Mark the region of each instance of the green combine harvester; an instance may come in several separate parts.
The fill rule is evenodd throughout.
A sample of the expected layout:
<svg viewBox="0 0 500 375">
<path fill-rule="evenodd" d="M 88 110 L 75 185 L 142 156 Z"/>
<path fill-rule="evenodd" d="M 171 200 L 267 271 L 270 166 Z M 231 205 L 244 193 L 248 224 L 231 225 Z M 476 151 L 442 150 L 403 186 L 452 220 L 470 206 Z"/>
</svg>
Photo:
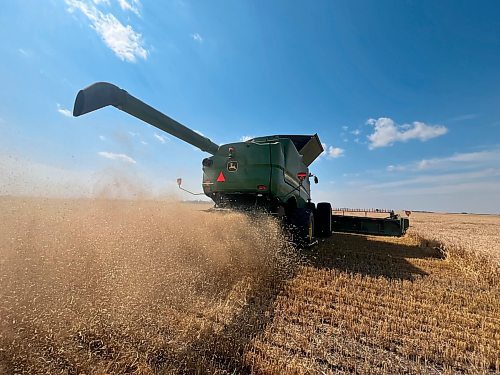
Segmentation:
<svg viewBox="0 0 500 375">
<path fill-rule="evenodd" d="M 112 84 L 103 82 L 98 82 L 78 92 L 72 115 L 77 116 L 111 105 L 212 155 L 202 160 L 203 174 L 202 186 L 204 194 L 213 200 L 216 208 L 249 211 L 261 210 L 278 217 L 286 224 L 294 243 L 301 247 L 307 247 L 315 243 L 318 237 L 329 237 L 332 233 L 332 229 L 358 233 L 394 235 L 404 235 L 407 226 L 400 220 L 392 216 L 386 219 L 375 219 L 368 224 L 353 216 L 350 222 L 332 215 L 332 206 L 329 202 L 312 203 L 310 191 L 310 177 L 317 184 L 319 179 L 309 172 L 309 165 L 324 151 L 317 134 L 311 135 L 276 135 L 259 137 L 242 142 L 235 142 L 219 146 L 207 138 L 188 128 Z M 179 188 L 182 180 L 178 179 Z M 397 229 L 386 230 L 388 227 Z"/>
</svg>

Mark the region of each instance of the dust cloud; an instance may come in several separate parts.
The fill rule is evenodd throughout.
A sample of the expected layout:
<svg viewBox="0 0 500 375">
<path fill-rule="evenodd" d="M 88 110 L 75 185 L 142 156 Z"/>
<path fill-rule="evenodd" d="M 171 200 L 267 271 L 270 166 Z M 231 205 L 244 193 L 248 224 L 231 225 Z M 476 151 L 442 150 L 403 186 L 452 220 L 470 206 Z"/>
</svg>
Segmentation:
<svg viewBox="0 0 500 375">
<path fill-rule="evenodd" d="M 101 197 L 89 199 L 71 199 L 0 197 L 0 373 L 95 373 L 99 374 L 130 373 L 208 373 L 246 370 L 241 358 L 252 337 L 262 331 L 272 315 L 271 306 L 285 280 L 293 274 L 297 264 L 296 255 L 284 240 L 279 224 L 268 216 L 250 216 L 235 212 L 221 213 L 206 212 L 210 205 L 180 203 L 172 201 L 147 199 L 140 193 L 135 200 L 103 199 L 108 195 L 105 190 Z"/>
</svg>

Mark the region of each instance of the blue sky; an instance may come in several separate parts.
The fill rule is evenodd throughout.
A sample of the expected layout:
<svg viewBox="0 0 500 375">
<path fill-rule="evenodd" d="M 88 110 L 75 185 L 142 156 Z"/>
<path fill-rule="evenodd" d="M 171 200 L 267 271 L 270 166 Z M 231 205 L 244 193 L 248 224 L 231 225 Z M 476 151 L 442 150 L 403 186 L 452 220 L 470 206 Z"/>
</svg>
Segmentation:
<svg viewBox="0 0 500 375">
<path fill-rule="evenodd" d="M 318 133 L 327 151 L 310 169 L 321 178 L 313 193 L 317 200 L 328 200 L 338 207 L 367 207 L 500 213 L 500 5 L 497 1 L 235 1 L 57 0 L 3 2 L 0 17 L 2 89 L 0 93 L 0 194 L 41 194 L 48 191 L 69 195 L 98 194 L 111 180 L 119 191 L 145 188 L 165 195 L 175 190 L 175 177 L 183 176 L 187 188 L 200 191 L 202 152 L 111 107 L 76 119 L 69 116 L 77 90 L 97 81 L 110 81 L 220 144 L 251 136 L 286 133 L 309 134 Z"/>
</svg>

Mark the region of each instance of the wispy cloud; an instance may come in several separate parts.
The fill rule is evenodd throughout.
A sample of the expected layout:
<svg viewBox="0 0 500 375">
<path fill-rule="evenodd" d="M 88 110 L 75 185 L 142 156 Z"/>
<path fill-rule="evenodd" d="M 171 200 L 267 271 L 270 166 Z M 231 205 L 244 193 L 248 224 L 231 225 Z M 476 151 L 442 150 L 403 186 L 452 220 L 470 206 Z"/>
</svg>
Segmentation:
<svg viewBox="0 0 500 375">
<path fill-rule="evenodd" d="M 103 151 L 99 152 L 98 151 L 98 155 L 104 158 L 126 162 L 127 163 L 136 164 L 136 162 L 134 159 L 127 155 L 122 153 L 115 153 Z"/>
<path fill-rule="evenodd" d="M 160 135 L 156 133 L 154 134 L 154 138 L 156 138 L 160 143 L 164 144 L 168 141 L 170 141 L 170 139 L 168 137 Z"/>
<path fill-rule="evenodd" d="M 374 127 L 374 132 L 368 136 L 370 142 L 369 147 L 371 149 L 390 146 L 397 142 L 406 142 L 413 139 L 417 139 L 423 142 L 433 138 L 441 136 L 447 133 L 448 129 L 444 126 L 440 125 L 428 125 L 422 122 L 414 122 L 411 124 L 404 124 L 400 125 L 396 123 L 390 118 L 380 118 L 378 119 L 368 119 L 367 124 Z"/>
<path fill-rule="evenodd" d="M 133 0 L 129 1 L 125 0 L 118 0 L 118 2 L 122 10 L 126 11 L 130 11 L 137 15 L 138 16 L 140 16 L 139 8 L 141 5 L 139 0 Z"/>
<path fill-rule="evenodd" d="M 198 33 L 193 33 L 195 34 L 191 34 L 192 39 L 200 43 L 202 43 L 204 40 L 202 36 Z"/>
<path fill-rule="evenodd" d="M 472 152 L 456 153 L 449 156 L 434 158 L 423 159 L 402 165 L 390 165 L 385 169 L 390 172 L 397 172 L 404 171 L 415 172 L 427 170 L 440 170 L 480 168 L 490 167 L 496 165 L 500 165 L 500 147 L 481 151 Z"/>
<path fill-rule="evenodd" d="M 72 117 L 72 114 L 70 110 L 63 108 L 59 103 L 55 103 L 57 104 L 57 111 L 62 115 L 66 117 Z"/>
<path fill-rule="evenodd" d="M 449 157 L 425 159 L 417 162 L 417 168 L 421 170 L 424 169 L 437 169 L 448 168 L 452 164 L 457 164 L 462 167 L 467 164 L 473 164 L 489 162 L 494 162 L 500 164 L 500 149 L 496 149 L 492 150 L 464 153 L 457 153 Z"/>
<path fill-rule="evenodd" d="M 390 165 L 386 167 L 386 171 L 390 172 L 397 171 L 402 171 L 406 170 L 406 167 L 402 165 Z"/>
<path fill-rule="evenodd" d="M 99 139 L 102 141 L 105 141 L 106 139 L 106 137 L 102 135 L 99 135 Z"/>
<path fill-rule="evenodd" d="M 249 135 L 244 135 L 240 137 L 240 141 L 243 142 L 249 141 L 250 140 L 256 137 Z"/>
<path fill-rule="evenodd" d="M 479 117 L 479 114 L 473 113 L 469 113 L 471 114 L 465 114 L 454 117 L 447 120 L 445 121 L 448 123 L 454 122 L 458 122 L 470 120 L 474 119 Z"/>
<path fill-rule="evenodd" d="M 142 140 L 141 143 L 141 144 L 145 145 L 149 145 L 148 144 L 147 142 Z"/>
<path fill-rule="evenodd" d="M 488 168 L 477 171 L 440 174 L 439 175 L 433 174 L 429 174 L 393 181 L 381 183 L 375 183 L 367 186 L 367 189 L 384 189 L 408 186 L 432 186 L 449 185 L 454 183 L 477 182 L 480 180 L 497 180 L 500 176 L 500 169 L 496 168 Z"/>
<path fill-rule="evenodd" d="M 102 13 L 91 1 L 77 0 L 64 0 L 69 7 L 68 10 L 71 13 L 77 10 L 81 11 L 89 20 L 92 28 L 100 35 L 104 43 L 123 61 L 134 62 L 139 58 L 146 60 L 148 56 L 148 52 L 144 46 L 142 35 L 134 30 L 131 26 L 122 24 L 112 13 Z"/>
<path fill-rule="evenodd" d="M 32 54 L 28 51 L 22 48 L 20 48 L 19 47 L 18 52 L 25 57 L 30 57 L 31 55 Z"/>
</svg>

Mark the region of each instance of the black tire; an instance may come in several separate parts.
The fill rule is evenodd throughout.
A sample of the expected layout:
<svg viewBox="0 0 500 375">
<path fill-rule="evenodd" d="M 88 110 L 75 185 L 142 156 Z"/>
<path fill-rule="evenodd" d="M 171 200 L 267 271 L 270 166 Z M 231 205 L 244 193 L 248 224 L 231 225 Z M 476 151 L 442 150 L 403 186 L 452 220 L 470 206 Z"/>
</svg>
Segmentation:
<svg viewBox="0 0 500 375">
<path fill-rule="evenodd" d="M 316 220 L 315 235 L 319 237 L 330 237 L 332 234 L 332 208 L 330 203 L 326 202 L 319 202 L 316 207 L 315 218 Z"/>
<path fill-rule="evenodd" d="M 305 208 L 310 210 L 312 213 L 314 217 L 313 232 L 313 237 L 316 237 L 316 222 L 317 224 L 316 215 L 316 207 L 315 203 L 311 202 L 306 202 Z"/>
<path fill-rule="evenodd" d="M 314 215 L 311 209 L 303 208 L 296 208 L 292 213 L 290 219 L 290 229 L 292 236 L 292 240 L 295 245 L 299 248 L 306 248 L 313 242 L 314 236 Z"/>
<path fill-rule="evenodd" d="M 316 209 L 315 203 L 311 202 L 306 202 L 305 208 L 310 210 L 314 213 Z"/>
</svg>

